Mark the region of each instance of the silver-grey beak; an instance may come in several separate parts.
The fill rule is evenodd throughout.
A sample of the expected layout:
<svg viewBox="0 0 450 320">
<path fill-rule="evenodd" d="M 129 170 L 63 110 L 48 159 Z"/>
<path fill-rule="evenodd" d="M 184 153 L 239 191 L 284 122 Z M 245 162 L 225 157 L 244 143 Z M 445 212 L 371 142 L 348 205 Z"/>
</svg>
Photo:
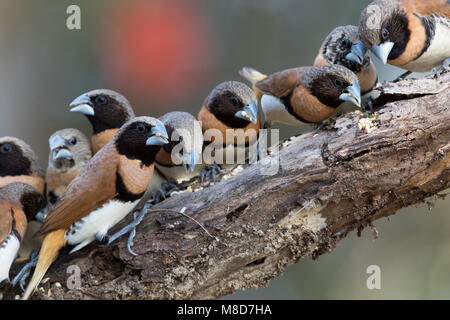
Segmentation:
<svg viewBox="0 0 450 320">
<path fill-rule="evenodd" d="M 343 101 L 346 101 L 351 103 L 355 105 L 360 108 L 361 108 L 361 91 L 359 83 L 356 80 L 352 85 L 347 87 L 347 92 L 340 95 L 339 99 Z"/>
<path fill-rule="evenodd" d="M 72 112 L 77 112 L 90 116 L 94 116 L 95 112 L 88 94 L 87 95 L 86 93 L 81 95 L 71 102 L 70 105 L 71 109 L 69 110 Z"/>
<path fill-rule="evenodd" d="M 152 145 L 161 146 L 166 144 L 170 142 L 169 141 L 168 135 L 166 129 L 164 125 L 157 123 L 151 130 L 151 136 L 147 139 L 146 144 L 148 146 Z"/>
<path fill-rule="evenodd" d="M 358 43 L 354 45 L 351 47 L 351 51 L 346 57 L 347 60 L 352 61 L 361 65 L 362 65 L 363 61 L 364 61 L 364 57 L 367 51 L 367 49 L 363 43 L 362 42 L 358 42 Z"/>
<path fill-rule="evenodd" d="M 252 123 L 255 124 L 257 123 L 258 111 L 258 107 L 255 102 L 251 101 L 249 105 L 245 106 L 239 111 L 235 114 L 235 117 L 243 119 Z"/>
<path fill-rule="evenodd" d="M 389 56 L 395 44 L 393 43 L 395 42 L 388 42 L 390 41 L 382 43 L 378 46 L 379 45 L 373 45 L 371 51 L 385 64 L 386 64 Z"/>
<path fill-rule="evenodd" d="M 55 150 L 55 149 L 63 147 L 67 147 L 66 142 L 61 136 L 57 135 L 56 135 L 49 139 L 49 144 L 50 150 Z"/>
<path fill-rule="evenodd" d="M 69 159 L 73 158 L 73 157 L 72 153 L 68 150 L 68 147 L 65 140 L 61 137 L 58 135 L 56 135 L 49 140 L 50 152 L 51 150 L 53 160 L 61 159 L 64 158 Z"/>
<path fill-rule="evenodd" d="M 49 205 L 48 205 L 40 211 L 35 215 L 35 219 L 39 222 L 43 223 L 45 220 L 48 214 L 49 210 Z"/>
<path fill-rule="evenodd" d="M 73 158 L 73 154 L 67 149 L 60 149 L 60 150 L 56 152 L 56 153 L 53 157 L 54 160 L 63 159 L 61 158 L 71 159 Z"/>
</svg>

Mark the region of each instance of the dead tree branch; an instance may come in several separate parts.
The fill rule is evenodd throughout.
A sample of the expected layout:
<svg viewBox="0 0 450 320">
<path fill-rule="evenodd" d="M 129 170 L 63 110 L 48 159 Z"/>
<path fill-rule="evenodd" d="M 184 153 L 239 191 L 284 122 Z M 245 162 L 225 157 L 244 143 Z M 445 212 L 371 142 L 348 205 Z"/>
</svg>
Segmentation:
<svg viewBox="0 0 450 320">
<path fill-rule="evenodd" d="M 198 225 L 185 218 L 171 214 L 148 214 L 137 230 L 133 249 L 139 256 L 130 255 L 126 248 L 126 237 L 111 247 L 92 246 L 75 255 L 68 256 L 51 269 L 48 275 L 50 279 L 34 297 L 41 299 L 212 299 L 232 293 L 237 289 L 264 287 L 290 265 L 307 256 L 315 257 L 333 250 L 338 242 L 353 230 L 362 230 L 376 220 L 393 214 L 402 208 L 420 203 L 450 187 L 450 72 L 437 79 L 431 77 L 381 85 L 376 89 L 382 94 L 375 102 L 377 106 L 376 130 L 368 134 L 357 126 L 362 114 L 351 113 L 339 118 L 333 128 L 323 131 L 316 131 L 293 138 L 283 144 L 279 151 L 269 157 L 280 157 L 280 171 L 272 176 L 261 174 L 267 163 L 263 161 L 247 168 L 233 177 L 199 191 L 182 193 L 163 202 L 153 208 L 177 210 L 185 207 L 187 213 L 203 223 L 216 240 L 212 240 Z M 75 264 L 81 268 L 81 288 L 70 290 L 66 288 L 67 266 Z M 15 288 L 10 294 L 10 298 L 20 292 Z"/>
</svg>

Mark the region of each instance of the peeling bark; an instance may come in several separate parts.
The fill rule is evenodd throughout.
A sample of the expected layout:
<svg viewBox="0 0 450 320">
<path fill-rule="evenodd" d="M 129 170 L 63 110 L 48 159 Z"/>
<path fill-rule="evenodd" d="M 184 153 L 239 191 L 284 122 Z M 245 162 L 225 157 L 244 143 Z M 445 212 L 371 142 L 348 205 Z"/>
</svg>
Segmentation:
<svg viewBox="0 0 450 320">
<path fill-rule="evenodd" d="M 215 239 L 211 239 L 198 225 L 183 217 L 169 213 L 149 213 L 138 227 L 133 249 L 139 256 L 134 256 L 127 252 L 125 237 L 110 247 L 91 246 L 74 255 L 67 256 L 53 267 L 47 275 L 50 279 L 33 297 L 40 299 L 214 299 L 232 293 L 237 289 L 264 287 L 290 265 L 307 256 L 317 257 L 334 249 L 337 243 L 353 230 L 360 231 L 376 220 L 396 213 L 399 209 L 420 203 L 450 187 L 450 72 L 437 79 L 430 77 L 380 85 L 375 89 L 381 94 L 375 102 L 377 109 L 376 129 L 368 135 L 357 126 L 362 114 L 351 113 L 339 118 L 333 127 L 324 131 L 314 131 L 285 141 L 278 152 L 273 152 L 268 159 L 280 156 L 280 171 L 272 177 L 261 174 L 267 163 L 263 161 L 249 167 L 231 178 L 196 192 L 186 192 L 170 198 L 151 208 L 178 210 L 185 207 L 187 213 L 205 225 Z M 67 290 L 67 267 L 74 264 L 81 268 L 82 285 L 80 289 Z M 5 297 L 13 298 L 20 290 L 14 289 Z"/>
</svg>

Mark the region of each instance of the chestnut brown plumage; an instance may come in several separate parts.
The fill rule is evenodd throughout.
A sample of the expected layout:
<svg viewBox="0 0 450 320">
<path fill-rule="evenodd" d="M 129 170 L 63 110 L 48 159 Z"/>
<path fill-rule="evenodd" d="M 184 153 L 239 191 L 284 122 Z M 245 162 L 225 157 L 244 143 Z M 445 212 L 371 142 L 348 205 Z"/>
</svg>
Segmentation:
<svg viewBox="0 0 450 320">
<path fill-rule="evenodd" d="M 374 0 L 362 11 L 359 22 L 359 32 L 362 43 L 384 62 L 412 72 L 426 72 L 442 65 L 450 56 L 450 2 L 446 0 Z"/>
<path fill-rule="evenodd" d="M 79 250 L 94 240 L 103 240 L 106 236 L 109 229 L 119 222 L 132 210 L 142 197 L 152 178 L 155 157 L 161 146 L 168 142 L 167 133 L 164 126 L 159 120 L 148 117 L 138 117 L 126 122 L 112 140 L 103 148 L 86 164 L 55 205 L 39 231 L 40 234 L 45 236 L 36 269 L 24 295 L 24 299 L 28 298 L 33 292 L 50 266 L 57 257 L 60 249 L 67 244 L 75 247 L 72 252 Z"/>
<path fill-rule="evenodd" d="M 92 126 L 93 131 L 93 135 L 91 139 L 93 153 L 95 154 L 113 138 L 121 126 L 131 119 L 135 117 L 134 112 L 128 100 L 121 94 L 108 89 L 98 89 L 87 92 L 81 95 L 71 102 L 70 107 L 72 112 L 76 112 L 84 114 L 88 119 Z"/>
</svg>

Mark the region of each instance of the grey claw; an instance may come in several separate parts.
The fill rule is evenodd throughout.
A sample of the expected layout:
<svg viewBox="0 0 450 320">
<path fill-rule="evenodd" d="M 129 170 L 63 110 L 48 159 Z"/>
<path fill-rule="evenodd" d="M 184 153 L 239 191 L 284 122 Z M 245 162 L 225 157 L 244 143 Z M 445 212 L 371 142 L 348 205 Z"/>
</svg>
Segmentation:
<svg viewBox="0 0 450 320">
<path fill-rule="evenodd" d="M 411 74 L 413 73 L 410 71 L 406 71 L 394 80 L 393 83 L 396 83 L 400 81 L 404 80 Z"/>
<path fill-rule="evenodd" d="M 25 265 L 15 277 L 11 283 L 14 288 L 18 282 L 22 291 L 25 291 L 24 286 L 25 286 L 25 282 L 30 274 L 30 270 L 37 265 L 38 260 L 39 256 L 39 249 L 34 249 L 36 250 L 33 250 L 30 257 L 30 261 L 26 264 Z"/>
<path fill-rule="evenodd" d="M 115 234 L 111 236 L 108 237 L 108 241 L 106 243 L 107 246 L 112 244 L 112 243 L 123 235 L 129 232 L 134 228 L 133 223 L 131 223 L 123 228 Z"/>
<path fill-rule="evenodd" d="M 449 70 L 450 70 L 450 58 L 449 58 L 447 59 L 446 59 L 442 65 L 442 66 L 435 68 L 432 71 L 437 79 L 438 76 L 439 77 L 445 72 Z"/>
<path fill-rule="evenodd" d="M 208 165 L 200 172 L 200 178 L 202 183 L 203 183 L 205 178 L 209 178 L 215 182 L 216 180 L 217 174 L 220 174 L 222 171 L 221 167 L 215 163 L 214 164 Z"/>
<path fill-rule="evenodd" d="M 203 169 L 200 173 L 200 178 L 202 184 L 204 181 L 205 176 L 205 172 Z"/>
<path fill-rule="evenodd" d="M 320 131 L 324 129 L 328 124 L 328 123 L 324 121 L 319 123 L 316 126 L 316 130 Z"/>
<path fill-rule="evenodd" d="M 164 191 L 162 190 L 157 190 L 159 191 L 155 191 L 153 195 L 153 200 L 154 204 L 160 203 L 161 202 L 166 199 L 166 196 Z"/>
<path fill-rule="evenodd" d="M 131 254 L 136 256 L 138 254 L 134 253 L 131 249 L 132 244 L 133 246 L 133 240 L 136 234 L 136 232 L 135 228 L 141 223 L 147 212 L 151 204 L 147 203 L 146 203 L 137 216 L 137 212 L 136 210 L 133 214 L 134 220 L 128 225 L 123 228 L 115 234 L 109 237 L 108 245 L 109 245 L 117 239 L 123 235 L 130 233 L 127 243 L 127 248 L 128 250 Z"/>
<path fill-rule="evenodd" d="M 127 243 L 127 248 L 130 254 L 137 256 L 137 255 L 131 248 L 133 245 L 133 241 L 136 234 L 136 229 L 134 228 L 130 233 Z"/>
<path fill-rule="evenodd" d="M 369 97 L 366 102 L 364 106 L 364 111 L 367 111 L 367 107 L 368 108 L 370 113 L 373 113 L 373 98 L 371 97 Z"/>
<path fill-rule="evenodd" d="M 171 192 L 179 190 L 179 185 L 175 180 L 171 179 L 171 180 L 162 183 L 161 188 L 161 189 L 156 192 L 160 195 L 161 195 L 162 198 L 166 199 L 171 196 Z"/>
<path fill-rule="evenodd" d="M 30 274 L 30 270 L 28 270 L 23 276 L 20 280 L 20 281 L 19 285 L 23 293 L 24 291 L 25 293 L 25 282 L 27 278 L 28 278 Z"/>
</svg>

